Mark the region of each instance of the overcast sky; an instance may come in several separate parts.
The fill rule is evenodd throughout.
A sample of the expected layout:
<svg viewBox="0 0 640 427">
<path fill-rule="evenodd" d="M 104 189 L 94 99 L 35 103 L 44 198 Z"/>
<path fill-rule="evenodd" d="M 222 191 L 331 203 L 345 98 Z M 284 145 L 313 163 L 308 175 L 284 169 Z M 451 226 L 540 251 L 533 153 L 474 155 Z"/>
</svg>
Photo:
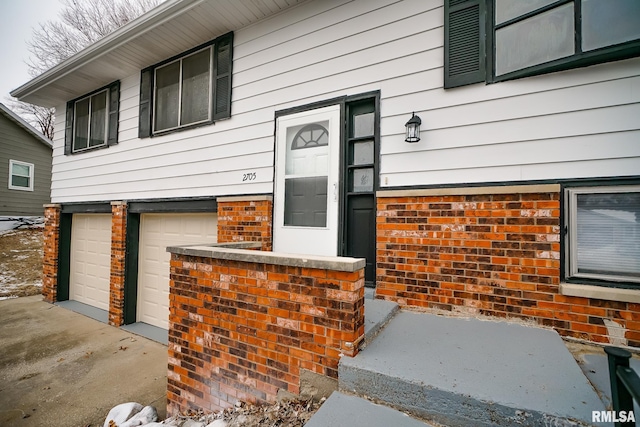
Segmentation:
<svg viewBox="0 0 640 427">
<path fill-rule="evenodd" d="M 0 102 L 5 103 L 5 98 L 9 96 L 9 92 L 28 82 L 31 78 L 27 71 L 26 60 L 30 57 L 27 48 L 27 41 L 31 39 L 33 28 L 37 28 L 39 23 L 47 20 L 56 18 L 58 11 L 63 7 L 58 0 L 0 0 Z"/>
</svg>

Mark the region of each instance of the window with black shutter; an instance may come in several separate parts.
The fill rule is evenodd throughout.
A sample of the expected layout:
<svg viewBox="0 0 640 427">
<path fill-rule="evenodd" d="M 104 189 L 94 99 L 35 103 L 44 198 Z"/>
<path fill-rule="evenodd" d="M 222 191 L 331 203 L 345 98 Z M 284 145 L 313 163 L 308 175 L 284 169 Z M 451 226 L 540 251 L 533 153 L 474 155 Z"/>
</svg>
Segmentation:
<svg viewBox="0 0 640 427">
<path fill-rule="evenodd" d="M 485 81 L 485 39 L 485 23 L 486 19 L 485 0 L 445 0 L 445 88 L 451 88 Z"/>
<path fill-rule="evenodd" d="M 73 154 L 118 144 L 119 99 L 120 95 L 120 82 L 116 81 L 109 85 L 67 103 L 65 130 L 65 154 Z"/>
<path fill-rule="evenodd" d="M 451 88 L 479 82 L 491 83 L 582 67 L 640 56 L 640 0 L 603 1 L 599 0 L 531 0 L 526 2 L 521 0 L 445 0 L 445 43 L 444 88 Z"/>
<path fill-rule="evenodd" d="M 217 120 L 229 118 L 231 114 L 231 90 L 233 33 L 228 33 L 216 39 L 141 71 L 140 84 L 139 125 L 139 137 L 143 138 L 158 134 L 185 129 L 212 123 Z"/>
</svg>

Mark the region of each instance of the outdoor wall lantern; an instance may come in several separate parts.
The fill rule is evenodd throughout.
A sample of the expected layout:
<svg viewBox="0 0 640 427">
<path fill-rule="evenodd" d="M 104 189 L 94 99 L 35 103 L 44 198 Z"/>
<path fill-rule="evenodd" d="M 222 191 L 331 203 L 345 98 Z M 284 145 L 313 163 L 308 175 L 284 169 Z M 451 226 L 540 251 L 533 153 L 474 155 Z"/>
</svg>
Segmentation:
<svg viewBox="0 0 640 427">
<path fill-rule="evenodd" d="M 409 143 L 414 143 L 420 141 L 420 129 L 421 121 L 420 117 L 415 115 L 413 112 L 410 120 L 405 124 L 406 130 L 406 136 L 405 141 Z"/>
</svg>

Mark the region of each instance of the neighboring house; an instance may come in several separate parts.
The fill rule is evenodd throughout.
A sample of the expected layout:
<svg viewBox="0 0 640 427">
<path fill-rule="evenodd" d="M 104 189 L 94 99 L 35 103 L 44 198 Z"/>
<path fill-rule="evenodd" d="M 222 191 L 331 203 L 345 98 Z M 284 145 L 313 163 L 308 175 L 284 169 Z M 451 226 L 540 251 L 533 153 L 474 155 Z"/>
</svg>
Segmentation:
<svg viewBox="0 0 640 427">
<path fill-rule="evenodd" d="M 601 342 L 617 341 L 640 347 L 640 263 L 636 243 L 630 252 L 599 249 L 595 256 L 608 256 L 604 269 L 585 266 L 580 209 L 619 212 L 613 224 L 637 232 L 640 190 L 640 5 L 636 0 L 614 2 L 482 0 L 285 0 L 169 0 L 11 93 L 22 100 L 57 109 L 51 206 L 47 210 L 51 262 L 46 263 L 44 293 L 49 301 L 72 299 L 107 311 L 114 326 L 138 322 L 168 328 L 168 245 L 243 240 L 262 241 L 263 249 L 283 252 L 366 257 L 366 279 L 378 296 L 408 305 L 476 315 L 523 318 L 556 328 L 562 335 Z M 423 120 L 417 143 L 405 143 L 405 125 L 414 113 Z M 608 233 L 605 228 L 588 230 L 588 236 Z"/>
<path fill-rule="evenodd" d="M 0 184 L 0 216 L 13 217 L 42 216 L 44 211 L 43 205 L 50 202 L 52 155 L 52 142 L 4 105 L 0 103 Z"/>
</svg>

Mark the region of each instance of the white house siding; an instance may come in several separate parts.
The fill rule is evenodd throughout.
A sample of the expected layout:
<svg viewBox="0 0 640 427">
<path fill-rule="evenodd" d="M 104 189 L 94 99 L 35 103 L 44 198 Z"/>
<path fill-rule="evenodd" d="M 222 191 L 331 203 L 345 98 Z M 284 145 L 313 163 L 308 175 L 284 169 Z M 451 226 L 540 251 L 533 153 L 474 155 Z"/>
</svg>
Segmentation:
<svg viewBox="0 0 640 427">
<path fill-rule="evenodd" d="M 443 90 L 443 0 L 329 0 L 308 2 L 235 33 L 232 118 L 213 125 L 146 139 L 137 139 L 139 73 L 121 81 L 120 133 L 118 146 L 70 156 L 63 156 L 64 114 L 58 114 L 53 166 L 52 201 L 63 202 L 229 195 L 273 192 L 274 111 L 337 97 L 375 90 L 381 90 L 381 183 L 382 187 L 480 182 L 514 181 L 599 176 L 638 175 L 640 164 L 640 58 L 489 85 L 479 84 L 448 90 Z M 416 144 L 404 143 L 404 125 L 413 110 L 422 117 L 422 141 Z M 244 172 L 256 172 L 256 181 L 242 182 Z"/>
</svg>

